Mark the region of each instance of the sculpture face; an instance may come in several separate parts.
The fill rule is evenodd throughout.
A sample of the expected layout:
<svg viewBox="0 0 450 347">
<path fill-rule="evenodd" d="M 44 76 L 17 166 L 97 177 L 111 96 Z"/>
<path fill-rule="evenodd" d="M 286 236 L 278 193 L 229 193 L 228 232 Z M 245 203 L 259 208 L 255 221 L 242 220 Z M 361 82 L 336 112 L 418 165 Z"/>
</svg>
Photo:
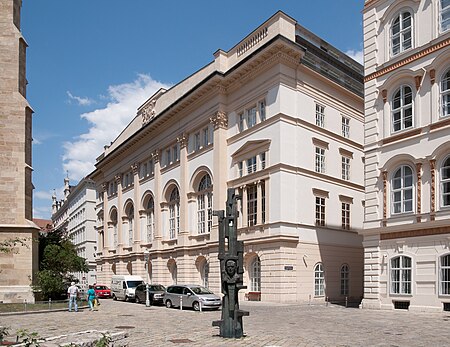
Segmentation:
<svg viewBox="0 0 450 347">
<path fill-rule="evenodd" d="M 226 270 L 227 274 L 231 277 L 235 274 L 236 270 L 236 265 L 235 261 L 231 260 L 228 260 L 226 263 Z"/>
</svg>

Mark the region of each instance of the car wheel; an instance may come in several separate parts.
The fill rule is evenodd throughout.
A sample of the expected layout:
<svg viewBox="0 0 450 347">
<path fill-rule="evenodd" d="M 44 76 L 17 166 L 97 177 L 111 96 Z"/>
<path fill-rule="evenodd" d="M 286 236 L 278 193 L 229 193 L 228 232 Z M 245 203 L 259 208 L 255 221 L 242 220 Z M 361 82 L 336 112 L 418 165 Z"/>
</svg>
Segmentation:
<svg viewBox="0 0 450 347">
<path fill-rule="evenodd" d="M 136 294 L 135 298 L 135 302 L 139 304 L 141 303 L 141 302 L 138 296 Z"/>
<path fill-rule="evenodd" d="M 196 301 L 193 303 L 193 307 L 194 311 L 200 311 L 200 306 L 199 302 Z"/>
<path fill-rule="evenodd" d="M 117 298 L 113 293 L 112 298 L 115 302 L 117 299 Z"/>
<path fill-rule="evenodd" d="M 166 303 L 165 304 L 167 308 L 172 308 L 172 304 L 170 300 L 166 300 Z"/>
</svg>

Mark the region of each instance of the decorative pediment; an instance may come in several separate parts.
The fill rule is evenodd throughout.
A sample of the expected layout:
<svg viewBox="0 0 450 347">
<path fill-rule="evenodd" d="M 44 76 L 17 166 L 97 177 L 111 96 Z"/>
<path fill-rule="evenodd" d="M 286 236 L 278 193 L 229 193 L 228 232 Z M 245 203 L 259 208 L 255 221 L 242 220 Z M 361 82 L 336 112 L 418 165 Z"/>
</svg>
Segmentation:
<svg viewBox="0 0 450 347">
<path fill-rule="evenodd" d="M 231 156 L 235 159 L 239 157 L 241 157 L 253 152 L 258 152 L 266 151 L 269 149 L 271 141 L 270 139 L 264 139 L 260 140 L 254 140 L 248 141 L 236 151 Z"/>
<path fill-rule="evenodd" d="M 157 92 L 150 97 L 138 110 L 138 115 L 140 115 L 142 119 L 142 126 L 143 126 L 150 122 L 156 115 L 156 107 L 157 101 L 161 95 L 163 95 L 166 91 L 166 89 L 162 88 L 160 88 Z"/>
</svg>

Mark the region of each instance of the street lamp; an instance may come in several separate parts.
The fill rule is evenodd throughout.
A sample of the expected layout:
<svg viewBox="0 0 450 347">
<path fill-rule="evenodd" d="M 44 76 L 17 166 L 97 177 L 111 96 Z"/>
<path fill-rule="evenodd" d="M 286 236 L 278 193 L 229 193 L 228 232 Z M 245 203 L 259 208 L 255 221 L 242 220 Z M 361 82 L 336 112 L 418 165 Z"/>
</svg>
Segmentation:
<svg viewBox="0 0 450 347">
<path fill-rule="evenodd" d="M 150 255 L 148 250 L 146 249 L 144 252 L 145 269 L 146 273 L 146 279 L 147 277 L 146 284 L 146 307 L 150 307 L 149 290 L 149 276 L 148 267 L 149 257 Z"/>
</svg>

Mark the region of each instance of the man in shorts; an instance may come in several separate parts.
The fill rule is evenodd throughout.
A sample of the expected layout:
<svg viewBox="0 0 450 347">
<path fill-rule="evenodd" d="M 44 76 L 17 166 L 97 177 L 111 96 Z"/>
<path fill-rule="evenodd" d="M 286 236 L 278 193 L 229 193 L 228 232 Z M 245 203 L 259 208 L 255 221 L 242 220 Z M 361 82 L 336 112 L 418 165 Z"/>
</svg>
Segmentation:
<svg viewBox="0 0 450 347">
<path fill-rule="evenodd" d="M 72 310 L 72 306 L 74 303 L 75 312 L 78 312 L 77 298 L 78 296 L 78 288 L 75 284 L 75 282 L 71 282 L 71 286 L 69 287 L 67 292 L 69 299 L 69 312 L 73 311 Z"/>
</svg>

